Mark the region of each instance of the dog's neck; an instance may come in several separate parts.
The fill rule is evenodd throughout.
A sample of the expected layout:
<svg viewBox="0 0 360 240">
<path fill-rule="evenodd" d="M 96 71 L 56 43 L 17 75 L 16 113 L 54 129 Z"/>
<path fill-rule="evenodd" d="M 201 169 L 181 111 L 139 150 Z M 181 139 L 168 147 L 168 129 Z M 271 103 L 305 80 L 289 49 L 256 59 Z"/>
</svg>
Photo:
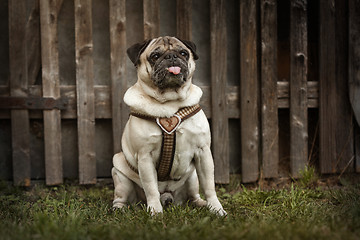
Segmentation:
<svg viewBox="0 0 360 240">
<path fill-rule="evenodd" d="M 144 93 L 152 98 L 153 98 L 158 102 L 163 103 L 171 101 L 181 101 L 187 98 L 188 98 L 189 93 L 189 89 L 191 85 L 190 81 L 186 83 L 180 88 L 175 90 L 171 89 L 159 90 L 153 83 L 145 83 L 142 81 L 138 81 L 137 83 L 141 88 L 144 92 Z M 151 84 L 151 86 L 147 85 Z"/>
<path fill-rule="evenodd" d="M 132 111 L 139 113 L 156 117 L 170 117 L 174 115 L 179 109 L 185 107 L 192 106 L 199 103 L 202 95 L 202 90 L 198 87 L 196 85 L 190 84 L 185 88 L 180 91 L 176 92 L 175 91 L 159 94 L 159 92 L 152 90 L 144 84 L 140 84 L 138 81 L 136 84 L 129 88 L 126 92 L 124 96 L 124 100 L 126 104 L 130 107 Z"/>
</svg>

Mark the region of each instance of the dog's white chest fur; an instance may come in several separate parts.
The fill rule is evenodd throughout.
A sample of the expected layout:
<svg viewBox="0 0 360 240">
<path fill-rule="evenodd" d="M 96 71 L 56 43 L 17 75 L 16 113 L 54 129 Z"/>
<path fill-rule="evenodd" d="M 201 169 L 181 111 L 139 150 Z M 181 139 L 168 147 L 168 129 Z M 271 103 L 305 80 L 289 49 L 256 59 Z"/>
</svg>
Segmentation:
<svg viewBox="0 0 360 240">
<path fill-rule="evenodd" d="M 176 149 L 173 164 L 173 168 L 171 174 L 175 179 L 179 177 L 184 173 L 184 169 L 186 169 L 193 160 L 194 158 L 202 148 L 210 143 L 210 137 L 209 126 L 206 118 L 202 111 L 194 116 L 183 122 L 179 127 L 176 134 Z"/>
</svg>

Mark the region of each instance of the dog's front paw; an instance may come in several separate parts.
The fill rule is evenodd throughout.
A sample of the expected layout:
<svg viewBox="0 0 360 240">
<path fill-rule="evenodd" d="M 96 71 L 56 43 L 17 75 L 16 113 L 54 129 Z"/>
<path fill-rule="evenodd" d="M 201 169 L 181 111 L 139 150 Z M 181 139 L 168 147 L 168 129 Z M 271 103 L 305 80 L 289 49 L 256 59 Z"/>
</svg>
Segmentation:
<svg viewBox="0 0 360 240">
<path fill-rule="evenodd" d="M 159 203 L 148 203 L 147 210 L 152 214 L 150 215 L 154 216 L 158 214 L 163 212 L 163 208 L 159 200 Z"/>
<path fill-rule="evenodd" d="M 196 199 L 191 201 L 191 203 L 195 205 L 197 207 L 203 207 L 207 206 L 207 202 L 201 198 L 200 197 Z"/>
<path fill-rule="evenodd" d="M 125 203 L 119 198 L 118 198 L 114 200 L 113 203 L 113 210 L 120 209 L 121 209 L 127 204 Z"/>
<path fill-rule="evenodd" d="M 220 216 L 226 216 L 227 214 L 227 213 L 223 208 L 221 204 L 217 198 L 211 198 L 213 199 L 208 199 L 208 203 L 207 206 L 209 207 L 210 211 Z"/>
<path fill-rule="evenodd" d="M 224 217 L 227 216 L 227 212 L 222 208 L 218 209 L 210 208 L 211 211 L 219 216 L 223 217 L 224 215 Z"/>
</svg>

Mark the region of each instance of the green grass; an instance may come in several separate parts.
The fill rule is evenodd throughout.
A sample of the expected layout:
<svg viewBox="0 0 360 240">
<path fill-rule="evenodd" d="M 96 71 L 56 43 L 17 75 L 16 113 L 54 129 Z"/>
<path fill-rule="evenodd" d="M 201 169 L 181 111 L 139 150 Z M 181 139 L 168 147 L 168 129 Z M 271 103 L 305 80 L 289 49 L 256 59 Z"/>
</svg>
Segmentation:
<svg viewBox="0 0 360 240">
<path fill-rule="evenodd" d="M 68 185 L 57 187 L 46 187 L 38 185 L 26 191 L 0 183 L 0 239 L 160 239 L 305 239 L 360 239 L 360 185 L 353 185 L 334 190 L 325 190 L 305 188 L 299 183 L 292 185 L 287 189 L 264 191 L 257 188 L 251 190 L 238 184 L 231 184 L 227 186 L 218 187 L 218 194 L 228 214 L 226 218 L 218 217 L 212 214 L 205 208 L 197 208 L 190 206 L 170 207 L 161 215 L 153 217 L 140 205 L 134 205 L 123 211 L 112 211 L 111 206 L 113 191 L 111 184 L 100 187 L 83 187 Z"/>
</svg>

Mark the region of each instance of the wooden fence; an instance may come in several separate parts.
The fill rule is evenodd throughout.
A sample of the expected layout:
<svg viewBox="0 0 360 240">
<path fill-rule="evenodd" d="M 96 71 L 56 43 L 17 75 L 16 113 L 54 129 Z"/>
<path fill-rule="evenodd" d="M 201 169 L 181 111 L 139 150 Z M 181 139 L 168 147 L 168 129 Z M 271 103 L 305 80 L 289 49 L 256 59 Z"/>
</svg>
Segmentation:
<svg viewBox="0 0 360 240">
<path fill-rule="evenodd" d="M 0 76 L 0 103 L 1 179 L 12 179 L 16 185 L 30 185 L 32 179 L 45 179 L 48 185 L 61 184 L 65 178 L 78 178 L 81 184 L 95 184 L 98 177 L 110 177 L 112 154 L 119 151 L 122 131 L 128 117 L 128 109 L 122 101 L 123 94 L 136 80 L 135 70 L 126 57 L 126 50 L 131 44 L 160 35 L 176 35 L 181 38 L 192 40 L 197 44 L 200 56 L 194 81 L 204 92 L 201 104 L 211 122 L 212 134 L 212 148 L 215 164 L 215 178 L 217 183 L 228 183 L 230 172 L 240 172 L 243 182 L 254 182 L 262 178 L 276 178 L 285 174 L 297 178 L 308 163 L 316 166 L 322 174 L 360 171 L 360 143 L 358 127 L 353 117 L 348 95 L 348 77 L 359 78 L 359 70 L 349 58 L 348 48 L 355 49 L 355 57 L 359 59 L 360 49 L 357 38 L 360 31 L 359 18 L 359 6 L 359 0 L 306 1 L 256 0 L 237 1 L 215 0 L 127 0 L 29 0 L 25 1 L 9 0 L 1 14 L 1 21 L 7 23 L 0 26 L 8 39 L 0 39 L 0 43 L 4 46 Z M 349 37 L 349 33 L 355 33 L 355 37 Z"/>
</svg>

